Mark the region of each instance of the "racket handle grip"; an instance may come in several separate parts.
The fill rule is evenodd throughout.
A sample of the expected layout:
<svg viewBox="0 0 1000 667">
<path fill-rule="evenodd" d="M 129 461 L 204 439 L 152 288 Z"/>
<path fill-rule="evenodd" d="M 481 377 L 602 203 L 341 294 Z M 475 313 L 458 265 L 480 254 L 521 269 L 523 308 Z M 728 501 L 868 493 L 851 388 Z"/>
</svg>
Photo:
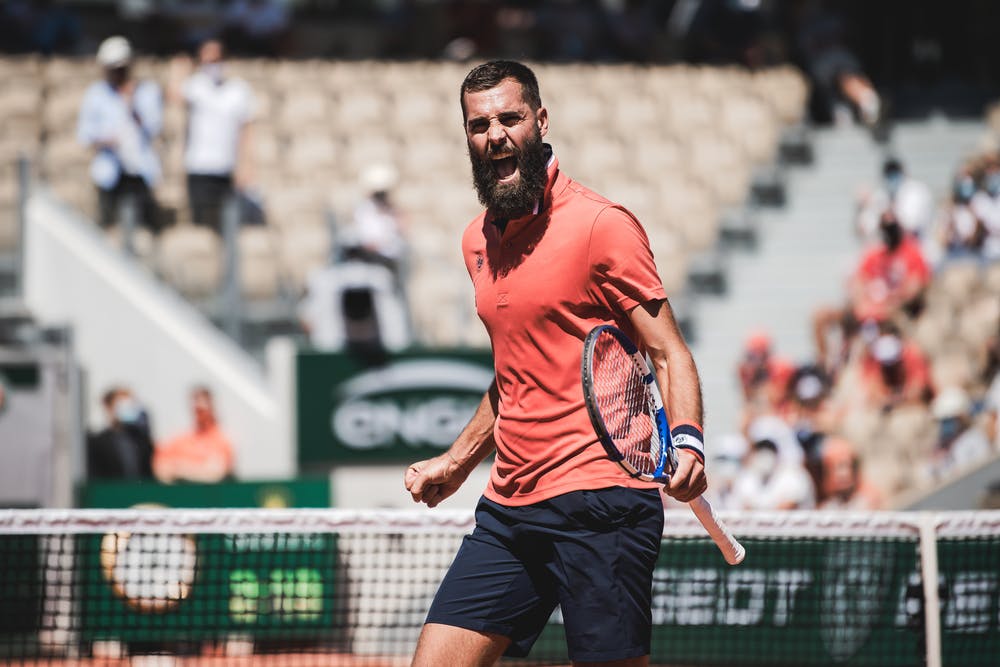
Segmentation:
<svg viewBox="0 0 1000 667">
<path fill-rule="evenodd" d="M 736 565 L 742 562 L 745 556 L 745 548 L 736 539 L 722 521 L 718 517 L 711 505 L 704 497 L 700 496 L 688 504 L 693 512 L 722 553 L 728 564 Z"/>
</svg>

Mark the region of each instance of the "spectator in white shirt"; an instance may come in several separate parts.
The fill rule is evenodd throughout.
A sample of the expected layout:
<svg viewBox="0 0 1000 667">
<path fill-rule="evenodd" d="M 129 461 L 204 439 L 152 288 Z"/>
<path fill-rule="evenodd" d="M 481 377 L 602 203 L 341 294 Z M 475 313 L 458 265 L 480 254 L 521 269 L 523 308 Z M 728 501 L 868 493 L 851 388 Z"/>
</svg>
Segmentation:
<svg viewBox="0 0 1000 667">
<path fill-rule="evenodd" d="M 970 209 L 984 226 L 984 236 L 980 249 L 980 256 L 990 261 L 1000 259 L 1000 158 L 993 157 L 987 164 L 982 177 L 982 189 L 975 194 L 970 203 Z"/>
<path fill-rule="evenodd" d="M 398 279 L 407 249 L 407 244 L 402 231 L 402 217 L 391 201 L 391 192 L 398 180 L 397 172 L 392 166 L 381 164 L 373 164 L 364 169 L 360 177 L 360 183 L 367 196 L 355 208 L 352 220 L 344 231 L 344 243 L 347 257 L 387 266 Z"/>
<path fill-rule="evenodd" d="M 104 78 L 92 84 L 85 93 L 78 119 L 77 136 L 80 142 L 95 151 L 89 172 L 99 194 L 98 221 L 102 227 L 109 227 L 116 221 L 121 203 L 131 197 L 137 208 L 140 223 L 154 231 L 159 231 L 161 224 L 160 213 L 152 194 L 152 189 L 161 177 L 160 164 L 153 142 L 162 129 L 163 112 L 161 89 L 152 81 L 138 81 L 131 76 L 132 49 L 128 41 L 122 36 L 112 36 L 103 41 L 98 48 L 97 61 L 103 70 Z"/>
<path fill-rule="evenodd" d="M 208 226 L 220 232 L 222 228 L 222 212 L 226 201 L 238 191 L 246 189 L 252 180 L 251 137 L 254 102 L 252 91 L 244 80 L 226 75 L 222 43 L 216 40 L 208 40 L 200 48 L 198 54 L 198 69 L 192 74 L 190 61 L 183 57 L 175 59 L 171 65 L 170 84 L 170 100 L 185 104 L 188 114 L 184 160 L 190 209 L 195 224 Z"/>
<path fill-rule="evenodd" d="M 802 465 L 782 458 L 779 454 L 779 446 L 771 440 L 766 439 L 755 441 L 733 488 L 731 507 L 748 510 L 770 510 L 811 509 L 815 507 L 815 488 L 811 478 Z"/>
<path fill-rule="evenodd" d="M 858 231 L 862 238 L 873 241 L 878 238 L 880 218 L 887 210 L 891 210 L 905 231 L 912 235 L 919 237 L 926 233 L 933 220 L 935 210 L 933 193 L 928 185 L 906 174 L 903 164 L 898 159 L 890 158 L 883 164 L 883 178 L 882 187 L 861 195 L 857 220 Z"/>
</svg>

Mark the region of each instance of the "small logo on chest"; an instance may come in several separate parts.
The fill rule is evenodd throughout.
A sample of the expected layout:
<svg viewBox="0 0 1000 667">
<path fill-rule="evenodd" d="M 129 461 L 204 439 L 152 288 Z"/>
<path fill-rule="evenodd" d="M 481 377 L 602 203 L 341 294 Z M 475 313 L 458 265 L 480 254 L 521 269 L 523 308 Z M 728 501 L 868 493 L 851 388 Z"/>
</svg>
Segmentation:
<svg viewBox="0 0 1000 667">
<path fill-rule="evenodd" d="M 509 305 L 508 296 L 508 292 L 498 292 L 497 297 L 497 307 L 505 307 Z"/>
<path fill-rule="evenodd" d="M 475 255 L 475 265 L 477 274 L 482 269 L 484 262 L 484 257 L 482 252 L 476 252 Z"/>
</svg>

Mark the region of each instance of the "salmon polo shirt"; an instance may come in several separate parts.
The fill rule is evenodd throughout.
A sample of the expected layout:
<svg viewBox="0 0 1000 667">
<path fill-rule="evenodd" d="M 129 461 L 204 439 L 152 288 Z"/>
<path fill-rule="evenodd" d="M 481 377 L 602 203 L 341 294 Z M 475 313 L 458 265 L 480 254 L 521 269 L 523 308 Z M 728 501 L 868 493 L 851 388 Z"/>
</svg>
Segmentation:
<svg viewBox="0 0 1000 667">
<path fill-rule="evenodd" d="M 552 157 L 547 188 L 536 213 L 497 226 L 486 211 L 468 226 L 463 237 L 463 256 L 475 288 L 476 308 L 491 337 L 500 407 L 494 428 L 496 455 L 485 497 L 507 506 L 527 505 L 572 491 L 619 486 L 654 488 L 658 485 L 631 478 L 607 456 L 594 431 L 584 401 L 581 378 L 583 342 L 590 329 L 602 324 L 614 324 L 636 339 L 627 312 L 643 302 L 666 298 L 643 227 L 628 211 L 564 176 Z"/>
</svg>

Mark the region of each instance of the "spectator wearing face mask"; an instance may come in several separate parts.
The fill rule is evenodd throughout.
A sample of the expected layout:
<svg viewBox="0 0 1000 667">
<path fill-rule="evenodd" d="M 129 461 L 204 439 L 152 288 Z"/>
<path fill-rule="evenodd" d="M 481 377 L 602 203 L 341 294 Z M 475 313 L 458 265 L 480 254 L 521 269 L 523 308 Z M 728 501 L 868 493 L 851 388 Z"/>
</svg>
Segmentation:
<svg viewBox="0 0 1000 667">
<path fill-rule="evenodd" d="M 222 233 L 222 213 L 226 201 L 238 191 L 247 191 L 253 182 L 252 143 L 252 122 L 254 114 L 253 92 L 244 80 L 229 75 L 226 69 L 223 45 L 219 40 L 208 40 L 198 50 L 198 69 L 192 73 L 190 60 L 185 57 L 175 58 L 171 64 L 169 93 L 171 101 L 185 106 L 187 113 L 187 131 L 184 156 L 189 204 L 194 224 L 207 226 Z"/>
<path fill-rule="evenodd" d="M 919 237 L 925 234 L 932 224 L 935 210 L 933 193 L 928 185 L 908 175 L 902 163 L 898 159 L 890 158 L 883 164 L 882 181 L 881 186 L 872 192 L 861 194 L 857 219 L 858 234 L 865 240 L 875 241 L 879 236 L 879 225 L 884 214 L 889 210 L 899 222 L 904 232 Z"/>
<path fill-rule="evenodd" d="M 936 476 L 946 475 L 954 470 L 960 470 L 986 458 L 993 450 L 987 433 L 976 424 L 972 418 L 972 403 L 967 393 L 959 387 L 951 386 L 943 389 L 935 399 L 932 405 L 932 413 L 937 423 L 938 431 L 937 444 L 933 470 Z"/>
<path fill-rule="evenodd" d="M 977 185 L 974 177 L 968 169 L 962 169 L 956 176 L 953 183 L 951 199 L 943 212 L 939 229 L 939 242 L 948 259 L 979 255 L 990 232 L 973 208 L 972 202 L 977 195 Z"/>
<path fill-rule="evenodd" d="M 988 161 L 982 177 L 982 188 L 973 197 L 969 205 L 973 213 L 982 223 L 984 227 L 984 236 L 980 249 L 980 255 L 987 260 L 1000 260 L 1000 157 L 995 156 Z"/>
<path fill-rule="evenodd" d="M 749 453 L 733 486 L 731 506 L 745 510 L 775 510 L 810 509 L 815 506 L 815 492 L 813 482 L 802 465 L 791 461 L 779 455 L 777 443 L 769 439 L 761 439 L 753 442 Z"/>
<path fill-rule="evenodd" d="M 891 210 L 886 210 L 882 215 L 878 228 L 880 241 L 865 251 L 848 283 L 848 303 L 846 307 L 828 306 L 819 308 L 813 315 L 813 330 L 819 364 L 834 375 L 847 360 L 856 335 L 862 331 L 871 329 L 901 313 L 910 318 L 916 318 L 923 311 L 925 291 L 931 280 L 930 268 L 919 243 L 912 235 L 906 233 Z M 840 349 L 835 358 L 831 358 L 829 338 L 834 331 L 840 342 Z"/>
<path fill-rule="evenodd" d="M 862 360 L 861 372 L 865 401 L 869 407 L 886 412 L 903 405 L 926 405 L 934 394 L 929 365 L 926 358 L 915 344 L 903 340 L 896 332 L 889 331 L 880 335 L 869 344 Z"/>
<path fill-rule="evenodd" d="M 103 79 L 92 84 L 85 93 L 78 118 L 77 135 L 79 142 L 92 150 L 94 154 L 90 167 L 90 175 L 98 191 L 98 222 L 104 228 L 116 223 L 121 203 L 130 199 L 135 203 L 140 223 L 155 232 L 161 228 L 161 214 L 152 193 L 161 175 L 160 161 L 155 148 L 155 141 L 162 128 L 163 114 L 160 88 L 154 81 L 134 79 L 131 70 L 133 55 L 131 45 L 124 37 L 115 36 L 105 39 L 99 46 L 96 59 L 103 71 Z"/>
<path fill-rule="evenodd" d="M 129 389 L 125 387 L 114 387 L 105 392 L 102 401 L 107 421 L 105 428 L 87 438 L 88 477 L 94 479 L 140 480 L 152 478 L 151 462 L 153 451 L 153 442 L 148 415 Z"/>
<path fill-rule="evenodd" d="M 924 292 L 931 279 L 930 269 L 918 242 L 906 232 L 893 212 L 888 210 L 882 216 L 878 227 L 880 242 L 864 253 L 849 284 L 849 300 L 855 319 L 861 323 L 867 320 L 884 321 L 901 311 L 912 317 L 918 315 L 922 307 Z"/>
</svg>

